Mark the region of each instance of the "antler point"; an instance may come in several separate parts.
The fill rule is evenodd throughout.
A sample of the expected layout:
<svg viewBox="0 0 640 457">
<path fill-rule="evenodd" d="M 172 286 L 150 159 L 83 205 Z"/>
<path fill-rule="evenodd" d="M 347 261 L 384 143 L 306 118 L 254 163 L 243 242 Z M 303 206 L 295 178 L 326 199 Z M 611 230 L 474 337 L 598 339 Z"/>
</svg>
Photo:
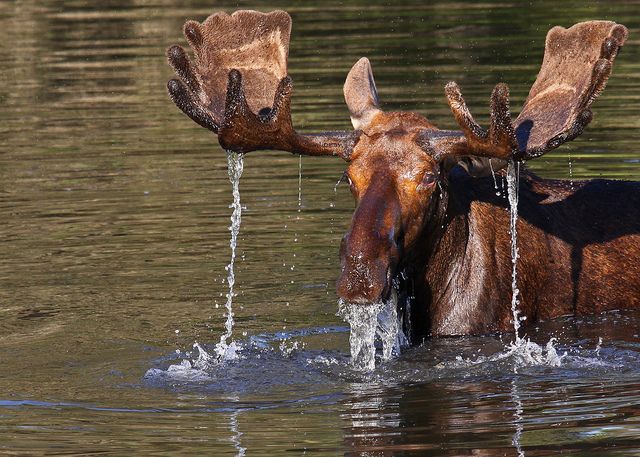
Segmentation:
<svg viewBox="0 0 640 457">
<path fill-rule="evenodd" d="M 181 90 L 182 86 L 182 84 L 180 80 L 173 78 L 175 79 L 170 79 L 167 83 L 167 88 L 170 95 L 172 95 L 176 93 Z"/>
<path fill-rule="evenodd" d="M 202 44 L 202 36 L 201 27 L 200 23 L 195 21 L 191 20 L 184 23 L 183 31 L 185 36 L 192 46 L 197 47 Z"/>
</svg>

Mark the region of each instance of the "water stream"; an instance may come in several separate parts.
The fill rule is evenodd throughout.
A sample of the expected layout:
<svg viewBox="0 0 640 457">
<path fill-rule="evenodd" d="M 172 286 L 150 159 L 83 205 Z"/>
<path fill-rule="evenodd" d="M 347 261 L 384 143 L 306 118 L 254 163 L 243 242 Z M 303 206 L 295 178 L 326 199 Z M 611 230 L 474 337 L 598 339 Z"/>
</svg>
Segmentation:
<svg viewBox="0 0 640 457">
<path fill-rule="evenodd" d="M 350 332 L 349 341 L 351 357 L 351 364 L 356 370 L 371 371 L 375 369 L 375 357 L 376 351 L 375 344 L 376 328 L 378 320 L 378 315 L 383 307 L 382 303 L 367 305 L 348 304 L 340 301 L 338 315 L 344 319 L 350 326 Z"/>
<path fill-rule="evenodd" d="M 519 330 L 520 328 L 520 312 L 518 308 L 519 301 L 518 297 L 519 291 L 517 284 L 517 261 L 518 257 L 517 236 L 518 203 L 519 191 L 519 171 L 520 163 L 513 160 L 509 162 L 507 170 L 507 188 L 510 211 L 511 256 L 512 264 L 512 292 L 511 307 L 515 337 L 515 344 L 519 346 L 520 340 Z"/>
<path fill-rule="evenodd" d="M 302 155 L 299 155 L 298 168 L 298 212 L 300 212 L 302 207 Z"/>
<path fill-rule="evenodd" d="M 525 320 L 527 316 L 521 316 L 518 284 L 517 279 L 517 263 L 519 256 L 519 249 L 517 243 L 517 231 L 520 163 L 515 161 L 510 161 L 507 170 L 507 192 L 510 210 L 511 257 L 512 263 L 512 289 L 511 308 L 515 339 L 504 351 L 507 356 L 515 355 L 519 359 L 523 361 L 525 365 L 537 365 L 560 366 L 563 356 L 558 356 L 554 343 L 555 339 L 551 338 L 545 346 L 541 346 L 520 334 L 521 322 Z M 518 371 L 515 365 L 513 371 Z"/>
<path fill-rule="evenodd" d="M 232 338 L 234 325 L 233 300 L 237 294 L 234 290 L 235 280 L 235 273 L 234 268 L 236 255 L 237 239 L 241 224 L 242 206 L 241 208 L 239 185 L 240 179 L 243 172 L 244 162 L 243 154 L 227 151 L 228 171 L 228 175 L 232 186 L 233 202 L 229 207 L 233 209 L 231 217 L 231 224 L 229 228 L 231 235 L 230 241 L 231 255 L 230 261 L 226 268 L 227 276 L 228 291 L 226 295 L 227 300 L 225 304 L 226 311 L 225 332 L 220 338 L 220 342 L 216 344 L 215 351 L 219 360 L 231 360 L 237 358 L 239 348 L 233 340 L 228 344 L 228 340 Z"/>
<path fill-rule="evenodd" d="M 343 318 L 350 326 L 350 334 L 349 338 L 351 358 L 351 364 L 354 369 L 362 371 L 370 371 L 375 369 L 376 355 L 377 351 L 376 342 L 381 350 L 380 355 L 380 361 L 389 360 L 400 355 L 401 348 L 408 346 L 408 339 L 403 331 L 401 318 L 398 314 L 398 292 L 393 288 L 390 298 L 385 302 L 369 305 L 349 304 L 339 301 L 339 309 L 337 315 Z"/>
<path fill-rule="evenodd" d="M 496 177 L 496 173 L 493 167 L 493 165 L 491 159 L 489 159 L 489 164 L 492 177 L 494 185 L 494 189 L 496 190 L 496 196 L 501 196 L 501 193 L 499 189 Z"/>
</svg>

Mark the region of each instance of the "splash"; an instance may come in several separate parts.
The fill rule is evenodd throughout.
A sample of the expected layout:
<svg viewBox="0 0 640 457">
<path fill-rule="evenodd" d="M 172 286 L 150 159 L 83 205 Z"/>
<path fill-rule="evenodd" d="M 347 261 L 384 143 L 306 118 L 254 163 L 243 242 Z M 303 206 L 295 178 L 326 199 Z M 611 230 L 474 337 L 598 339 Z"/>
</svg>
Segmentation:
<svg viewBox="0 0 640 457">
<path fill-rule="evenodd" d="M 233 303 L 233 298 L 238 295 L 234 292 L 235 278 L 234 266 L 236 255 L 237 239 L 240 228 L 242 210 L 240 199 L 239 182 L 243 171 L 244 159 L 243 155 L 227 150 L 228 170 L 229 179 L 232 186 L 233 202 L 230 206 L 233 210 L 229 229 L 231 233 L 230 245 L 231 251 L 231 257 L 230 262 L 226 268 L 227 274 L 228 291 L 226 295 L 227 300 L 225 305 L 226 311 L 225 333 L 220 338 L 220 342 L 216 344 L 215 351 L 219 361 L 237 359 L 239 347 L 232 340 L 230 344 L 226 342 L 232 338 L 234 322 Z M 200 348 L 203 353 L 207 352 Z"/>
<path fill-rule="evenodd" d="M 512 293 L 511 308 L 512 312 L 514 329 L 516 340 L 516 344 L 521 344 L 519 332 L 521 319 L 518 307 L 520 302 L 518 298 L 519 292 L 517 284 L 517 260 L 519 256 L 517 244 L 517 228 L 519 188 L 519 162 L 513 161 L 509 162 L 507 170 L 507 182 L 508 198 L 510 209 L 510 223 L 511 245 L 512 273 Z"/>
<path fill-rule="evenodd" d="M 560 355 L 556 347 L 557 339 L 551 338 L 543 347 L 527 338 L 521 338 L 509 344 L 501 351 L 490 356 L 479 356 L 472 358 L 464 358 L 460 355 L 456 357 L 455 361 L 450 362 L 437 366 L 440 368 L 467 368 L 484 364 L 493 364 L 504 361 L 509 363 L 513 367 L 513 371 L 516 375 L 520 368 L 533 366 L 560 367 L 567 356 L 567 351 Z"/>
<path fill-rule="evenodd" d="M 382 349 L 382 360 L 388 360 L 395 356 L 399 356 L 402 347 L 408 346 L 408 340 L 402 330 L 402 322 L 397 311 L 398 295 L 395 289 L 394 289 L 390 298 L 382 305 L 377 318 L 376 339 L 380 341 Z"/>
<path fill-rule="evenodd" d="M 349 340 L 350 344 L 351 362 L 354 369 L 362 371 L 371 371 L 375 369 L 376 351 L 376 341 L 381 348 L 381 360 L 388 360 L 400 354 L 400 349 L 408 344 L 408 340 L 402 330 L 402 326 L 397 311 L 397 294 L 394 289 L 389 300 L 383 303 L 363 305 L 357 304 L 348 304 L 340 300 L 339 305 L 338 316 L 342 317 L 350 326 L 350 335 Z"/>
<path fill-rule="evenodd" d="M 338 315 L 344 319 L 350 326 L 350 336 L 349 338 L 352 361 L 352 365 L 355 369 L 363 371 L 372 371 L 375 367 L 375 355 L 376 351 L 374 343 L 376 331 L 378 315 L 383 307 L 382 303 L 368 305 L 346 304 L 340 300 Z"/>
<path fill-rule="evenodd" d="M 519 366 L 539 366 L 560 367 L 566 354 L 559 355 L 555 346 L 556 339 L 552 338 L 547 342 L 545 346 L 541 346 L 527 338 L 519 338 L 508 346 L 506 351 L 496 356 L 496 360 L 512 357 L 515 360 L 514 371 L 516 373 Z"/>
</svg>

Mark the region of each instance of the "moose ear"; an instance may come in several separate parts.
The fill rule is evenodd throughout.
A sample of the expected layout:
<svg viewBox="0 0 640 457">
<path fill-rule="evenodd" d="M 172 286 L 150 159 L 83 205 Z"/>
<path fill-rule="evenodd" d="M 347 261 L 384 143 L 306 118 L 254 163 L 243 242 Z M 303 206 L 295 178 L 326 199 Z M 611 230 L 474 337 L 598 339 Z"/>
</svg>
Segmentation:
<svg viewBox="0 0 640 457">
<path fill-rule="evenodd" d="M 354 65 L 348 74 L 344 86 L 344 96 L 349 110 L 352 123 L 356 130 L 361 129 L 369 124 L 375 115 L 380 112 L 378 96 L 372 71 L 370 61 L 364 56 Z"/>
</svg>

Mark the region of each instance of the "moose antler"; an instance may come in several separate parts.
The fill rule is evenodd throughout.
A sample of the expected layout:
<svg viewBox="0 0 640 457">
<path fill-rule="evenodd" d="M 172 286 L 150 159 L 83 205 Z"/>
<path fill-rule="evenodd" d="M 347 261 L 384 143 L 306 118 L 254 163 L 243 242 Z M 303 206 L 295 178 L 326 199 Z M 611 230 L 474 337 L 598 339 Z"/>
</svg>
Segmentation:
<svg viewBox="0 0 640 457">
<path fill-rule="evenodd" d="M 229 16 L 225 13 L 217 13 L 209 17 L 202 24 L 189 20 L 184 27 L 184 33 L 195 55 L 195 66 L 191 63 L 184 49 L 176 44 L 167 50 L 168 61 L 180 78 L 168 81 L 168 92 L 175 104 L 196 123 L 218 134 L 219 143 L 226 149 L 241 152 L 268 149 L 276 149 L 304 155 L 337 155 L 347 160 L 358 137 L 358 132 L 332 132 L 308 135 L 298 134 L 293 127 L 291 117 L 292 80 L 287 74 L 287 64 L 291 19 L 285 11 L 275 11 L 267 14 L 254 11 L 238 11 Z"/>
<path fill-rule="evenodd" d="M 481 128 L 472 117 L 457 85 L 452 82 L 446 85 L 445 92 L 454 116 L 465 138 L 455 141 L 447 139 L 451 153 L 457 155 L 474 155 L 492 158 L 526 160 L 537 157 L 580 135 L 592 118 L 591 105 L 604 88 L 612 70 L 613 61 L 628 35 L 627 29 L 622 25 L 607 21 L 591 21 L 577 24 L 568 29 L 556 26 L 548 32 L 545 45 L 545 53 L 541 69 L 520 114 L 513 124 L 510 116 L 508 87 L 504 84 L 498 84 L 492 93 L 490 127 L 488 132 Z"/>
</svg>

